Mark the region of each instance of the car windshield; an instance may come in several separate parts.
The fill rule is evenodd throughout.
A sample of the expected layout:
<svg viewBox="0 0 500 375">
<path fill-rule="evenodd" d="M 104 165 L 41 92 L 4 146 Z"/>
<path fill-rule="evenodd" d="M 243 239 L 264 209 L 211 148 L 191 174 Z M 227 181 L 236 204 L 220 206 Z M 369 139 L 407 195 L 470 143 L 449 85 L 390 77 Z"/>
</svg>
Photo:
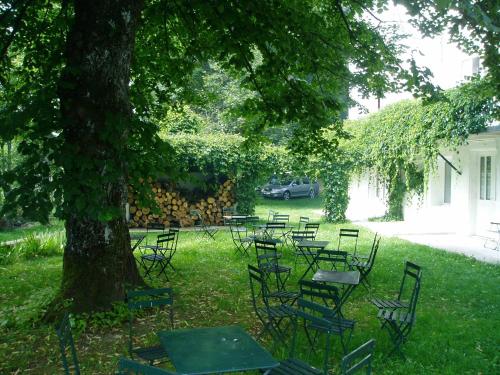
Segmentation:
<svg viewBox="0 0 500 375">
<path fill-rule="evenodd" d="M 268 182 L 268 184 L 273 185 L 291 185 L 289 184 L 293 181 L 289 178 L 280 178 L 273 176 Z"/>
</svg>

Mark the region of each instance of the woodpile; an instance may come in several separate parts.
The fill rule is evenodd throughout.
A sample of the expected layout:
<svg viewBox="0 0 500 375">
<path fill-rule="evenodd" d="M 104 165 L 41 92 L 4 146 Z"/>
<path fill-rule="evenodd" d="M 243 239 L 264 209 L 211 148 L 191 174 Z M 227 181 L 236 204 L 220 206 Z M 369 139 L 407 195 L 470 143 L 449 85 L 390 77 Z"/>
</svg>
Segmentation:
<svg viewBox="0 0 500 375">
<path fill-rule="evenodd" d="M 153 210 L 147 207 L 141 207 L 139 203 L 135 198 L 133 193 L 129 188 L 128 198 L 130 219 L 129 224 L 130 227 L 146 227 L 147 223 L 162 223 L 167 227 L 177 223 L 184 227 L 194 225 L 194 219 L 190 214 L 191 210 L 195 209 L 199 210 L 206 224 L 218 225 L 223 222 L 222 207 L 232 207 L 235 203 L 233 191 L 234 184 L 231 180 L 227 180 L 218 189 L 215 195 L 202 199 L 196 203 L 190 202 L 178 192 L 159 182 L 151 184 L 152 190 L 155 195 L 155 200 L 160 208 L 160 213 L 154 213 Z"/>
</svg>

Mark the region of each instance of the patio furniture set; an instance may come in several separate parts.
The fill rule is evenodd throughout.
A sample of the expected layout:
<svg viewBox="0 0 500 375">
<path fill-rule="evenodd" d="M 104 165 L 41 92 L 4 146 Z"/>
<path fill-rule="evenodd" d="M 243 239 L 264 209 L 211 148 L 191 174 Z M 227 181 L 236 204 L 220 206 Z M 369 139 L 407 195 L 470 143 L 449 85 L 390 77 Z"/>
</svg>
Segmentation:
<svg viewBox="0 0 500 375">
<path fill-rule="evenodd" d="M 248 270 L 253 308 L 263 327 L 260 337 L 267 333 L 271 335 L 274 349 L 281 344 L 288 345 L 290 351 L 288 359 L 280 361 L 239 326 L 168 330 L 157 332 L 159 344 L 148 347 L 134 347 L 133 321 L 137 311 L 154 308 L 169 308 L 169 321 L 173 327 L 173 293 L 171 288 L 128 291 L 126 298 L 129 314 L 129 338 L 128 349 L 131 359 L 121 358 L 118 364 L 118 374 L 174 374 L 152 365 L 169 359 L 178 374 L 204 374 L 261 370 L 265 374 L 327 374 L 329 370 L 333 336 L 340 337 L 343 355 L 340 365 L 342 374 L 352 374 L 361 370 L 370 375 L 373 350 L 376 342 L 372 339 L 348 354 L 348 345 L 356 322 L 346 318 L 342 308 L 358 284 L 370 289 L 368 276 L 374 264 L 380 240 L 376 234 L 368 257 L 356 253 L 359 230 L 353 229 L 341 229 L 336 251 L 327 249 L 329 242 L 316 239 L 320 224 L 309 223 L 308 218 L 301 216 L 297 230 L 289 222 L 289 216 L 273 213 L 266 224 L 259 224 L 257 217 L 233 214 L 224 218 L 230 230 L 237 254 L 247 254 L 253 244 L 256 254 L 256 265 L 248 264 Z M 379 311 L 377 316 L 383 329 L 387 329 L 394 344 L 394 350 L 404 357 L 400 346 L 406 341 L 415 321 L 415 312 L 420 286 L 421 270 L 418 266 L 407 261 L 397 300 L 371 299 Z M 135 257 L 147 276 L 151 276 L 153 269 L 159 269 L 158 275 L 165 275 L 168 268 L 174 269 L 171 260 L 176 251 L 179 229 L 151 225 L 145 234 L 131 234 L 132 250 L 141 252 Z M 71 331 L 70 319 L 66 313 L 57 331 L 65 374 L 81 374 Z M 295 254 L 295 267 L 300 257 L 308 266 L 299 281 L 299 291 L 291 291 L 286 287 L 293 267 L 280 264 L 281 254 L 277 246 L 290 244 Z M 322 370 L 297 357 L 299 326 L 303 329 L 310 353 L 323 353 Z M 351 254 L 341 248 L 344 238 L 354 239 L 354 250 Z M 159 231 L 156 244 L 143 244 L 149 231 Z M 323 336 L 324 348 L 318 348 Z M 141 363 L 133 359 L 141 359 L 149 364 Z M 410 299 L 405 298 L 410 288 Z"/>
</svg>

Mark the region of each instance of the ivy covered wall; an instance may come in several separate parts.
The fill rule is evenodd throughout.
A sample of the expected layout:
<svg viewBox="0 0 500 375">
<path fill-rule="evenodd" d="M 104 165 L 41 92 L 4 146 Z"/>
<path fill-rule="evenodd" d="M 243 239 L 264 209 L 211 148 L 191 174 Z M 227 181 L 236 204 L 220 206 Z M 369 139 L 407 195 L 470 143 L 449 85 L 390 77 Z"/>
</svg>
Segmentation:
<svg viewBox="0 0 500 375">
<path fill-rule="evenodd" d="M 350 176 L 369 170 L 385 181 L 388 191 L 388 210 L 384 218 L 398 220 L 403 218 L 404 197 L 409 193 L 423 193 L 426 182 L 424 178 L 434 171 L 439 151 L 443 147 L 455 149 L 466 142 L 469 135 L 483 131 L 489 123 L 498 117 L 499 107 L 492 84 L 484 80 L 475 79 L 457 88 L 443 92 L 439 99 L 430 103 L 424 103 L 420 100 L 405 100 L 389 106 L 360 120 L 345 122 L 344 128 L 348 135 L 346 139 L 341 140 L 337 152 L 327 156 L 323 163 L 322 174 L 325 179 L 325 211 L 327 219 L 331 221 L 344 220 L 348 201 L 347 190 Z M 335 183 L 328 183 L 331 179 L 335 179 Z"/>
</svg>

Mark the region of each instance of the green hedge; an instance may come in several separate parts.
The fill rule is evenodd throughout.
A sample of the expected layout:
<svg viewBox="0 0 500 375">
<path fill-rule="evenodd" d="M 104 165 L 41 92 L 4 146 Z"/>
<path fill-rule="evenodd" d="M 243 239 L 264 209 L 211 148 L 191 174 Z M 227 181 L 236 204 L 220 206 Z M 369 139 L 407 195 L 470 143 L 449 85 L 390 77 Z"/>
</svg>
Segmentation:
<svg viewBox="0 0 500 375">
<path fill-rule="evenodd" d="M 181 176 L 190 172 L 200 172 L 204 175 L 217 180 L 228 178 L 235 182 L 235 195 L 238 212 L 252 214 L 254 210 L 257 195 L 255 189 L 268 177 L 275 171 L 280 170 L 285 165 L 288 153 L 283 148 L 265 145 L 247 144 L 242 136 L 218 133 L 214 134 L 193 134 L 178 133 L 163 136 L 172 145 L 174 152 L 174 163 L 179 169 Z"/>
</svg>

